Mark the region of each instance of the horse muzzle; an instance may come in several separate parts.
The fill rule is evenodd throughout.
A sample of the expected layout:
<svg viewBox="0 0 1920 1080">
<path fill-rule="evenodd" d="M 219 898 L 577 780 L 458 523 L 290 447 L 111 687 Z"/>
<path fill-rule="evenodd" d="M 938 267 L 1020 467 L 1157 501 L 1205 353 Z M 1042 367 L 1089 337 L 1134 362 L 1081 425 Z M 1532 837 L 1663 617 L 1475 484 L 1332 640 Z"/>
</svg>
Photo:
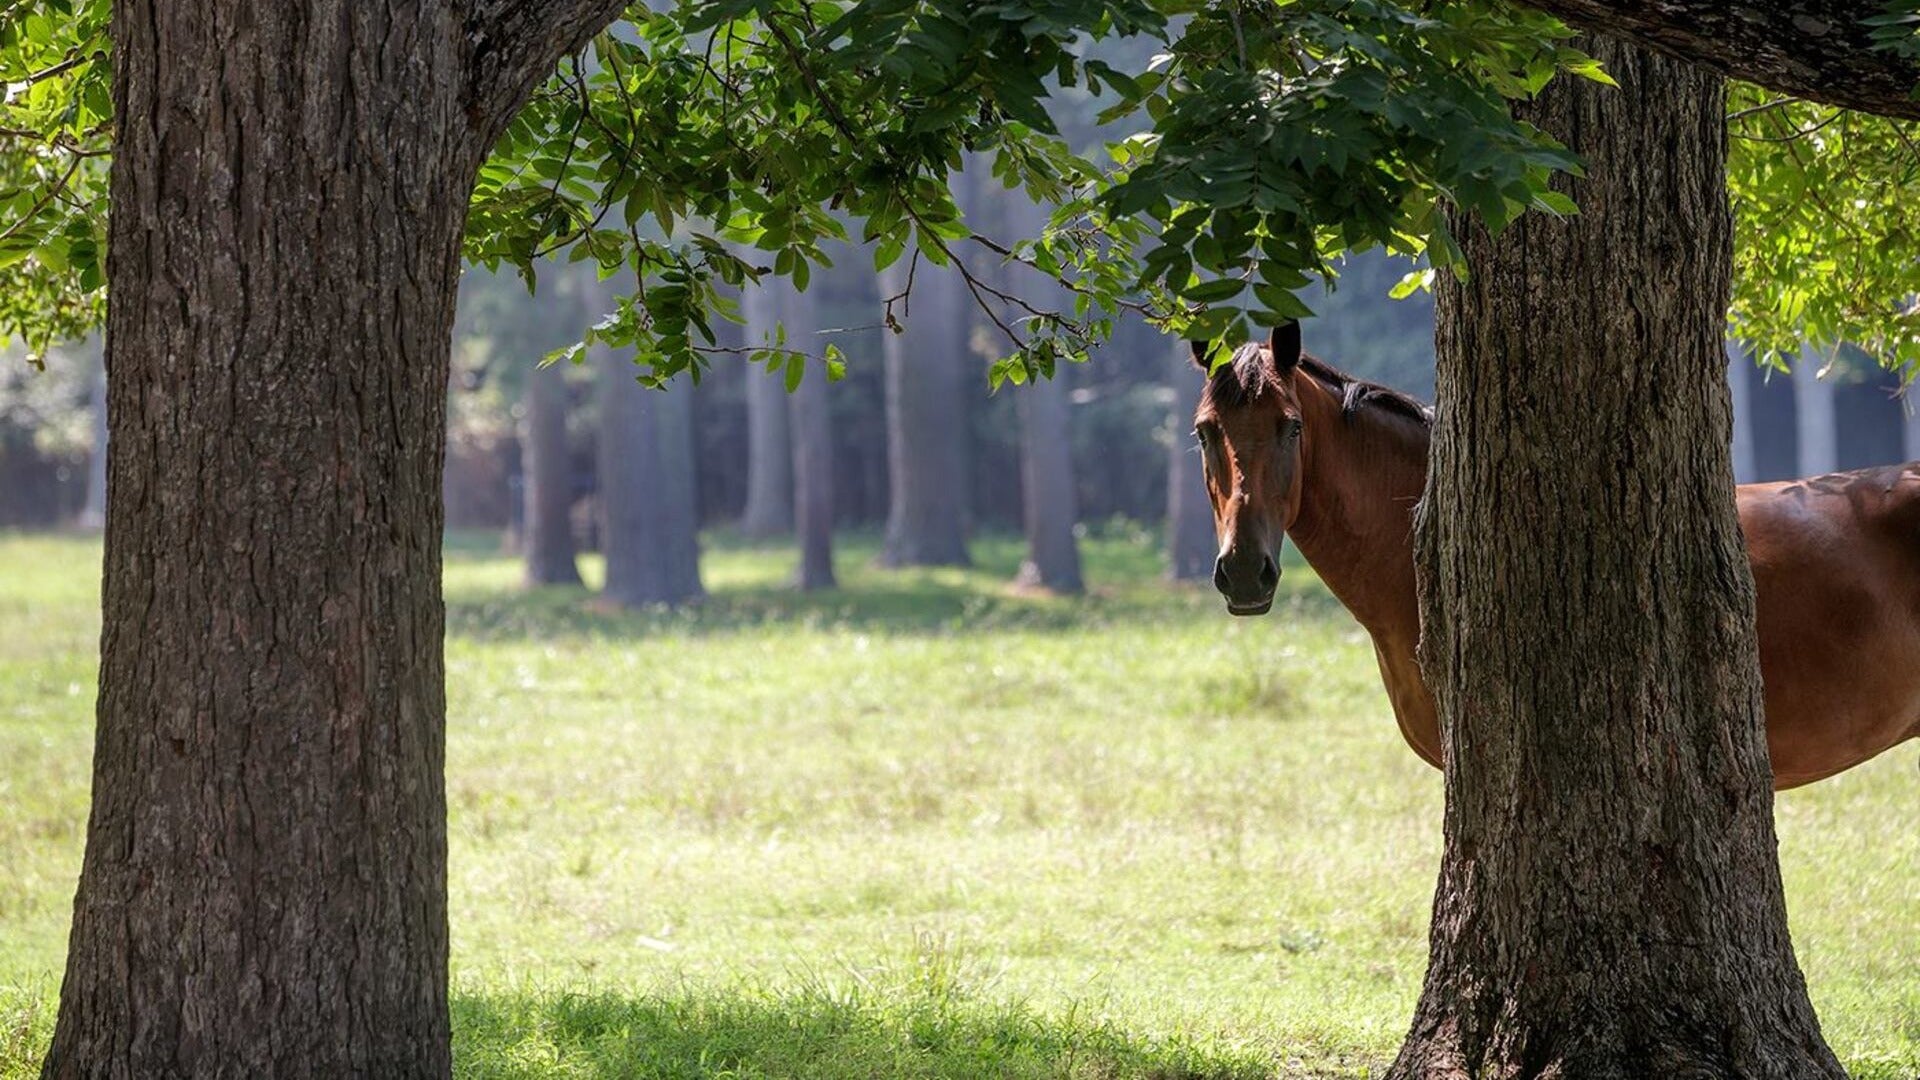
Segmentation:
<svg viewBox="0 0 1920 1080">
<path fill-rule="evenodd" d="M 1264 615 L 1271 609 L 1279 579 L 1279 570 L 1273 557 L 1263 552 L 1230 552 L 1217 558 L 1213 578 L 1216 587 L 1226 599 L 1228 613 L 1245 617 Z"/>
</svg>

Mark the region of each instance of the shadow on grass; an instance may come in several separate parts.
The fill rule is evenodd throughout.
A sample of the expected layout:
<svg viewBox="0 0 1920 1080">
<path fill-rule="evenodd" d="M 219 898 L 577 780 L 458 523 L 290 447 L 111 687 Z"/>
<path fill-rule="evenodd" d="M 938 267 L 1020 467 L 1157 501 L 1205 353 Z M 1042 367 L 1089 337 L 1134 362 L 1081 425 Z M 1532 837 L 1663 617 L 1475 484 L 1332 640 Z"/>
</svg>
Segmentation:
<svg viewBox="0 0 1920 1080">
<path fill-rule="evenodd" d="M 722 533 L 704 538 L 710 594 L 701 602 L 684 608 L 611 611 L 595 605 L 592 591 L 580 588 L 516 589 L 495 576 L 462 584 L 451 575 L 446 594 L 448 630 L 455 635 L 484 640 L 578 636 L 627 638 L 718 635 L 769 625 L 792 625 L 902 635 L 1011 630 L 1052 634 L 1123 621 L 1153 623 L 1225 618 L 1209 585 L 1166 581 L 1159 552 L 1151 537 L 1092 540 L 1082 545 L 1090 588 L 1086 596 L 1065 597 L 1019 592 L 1010 584 L 1021 562 L 1022 546 L 1016 538 L 986 537 L 974 541 L 974 567 L 885 569 L 874 566 L 876 539 L 864 536 L 841 538 L 838 559 L 841 588 L 801 593 L 787 582 L 794 555 L 787 546 L 745 543 Z M 1277 618 L 1333 615 L 1340 606 L 1289 547 Z M 449 537 L 448 567 L 500 564 L 497 541 L 478 537 Z"/>
<path fill-rule="evenodd" d="M 991 1004 L 936 999 L 874 1002 L 806 992 L 779 997 L 748 992 L 735 996 L 659 997 L 594 994 L 457 995 L 453 1003 L 457 1076 L 464 1078 L 726 1078 L 730 1080 L 873 1080 L 981 1080 L 985 1078 L 1088 1080 L 1251 1080 L 1275 1076 L 1275 1064 L 1243 1049 L 1135 1037 L 1097 1019 L 1046 1019 L 1017 1004 Z"/>
</svg>

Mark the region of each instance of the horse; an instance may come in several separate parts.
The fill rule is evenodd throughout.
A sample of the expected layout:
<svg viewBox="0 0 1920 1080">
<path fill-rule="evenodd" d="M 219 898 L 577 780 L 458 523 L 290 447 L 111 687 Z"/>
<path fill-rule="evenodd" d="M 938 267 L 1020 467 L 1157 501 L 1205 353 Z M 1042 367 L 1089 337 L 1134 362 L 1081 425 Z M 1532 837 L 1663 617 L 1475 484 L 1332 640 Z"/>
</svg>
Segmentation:
<svg viewBox="0 0 1920 1080">
<path fill-rule="evenodd" d="M 1437 709 L 1415 658 L 1420 629 L 1413 556 L 1413 510 L 1424 491 L 1433 420 L 1429 407 L 1393 389 L 1358 379 L 1302 351 L 1298 322 L 1276 327 L 1267 343 L 1246 343 L 1209 375 L 1194 422 L 1220 546 L 1213 579 L 1233 616 L 1259 616 L 1270 611 L 1281 574 L 1278 558 L 1283 534 L 1372 638 L 1379 670 L 1404 739 L 1425 762 L 1440 768 L 1442 745 Z M 1756 585 L 1756 615 L 1768 742 L 1776 790 L 1801 786 L 1844 771 L 1920 734 L 1920 462 L 1737 488 L 1738 511 Z M 1194 363 L 1209 372 L 1207 344 L 1193 343 Z"/>
</svg>

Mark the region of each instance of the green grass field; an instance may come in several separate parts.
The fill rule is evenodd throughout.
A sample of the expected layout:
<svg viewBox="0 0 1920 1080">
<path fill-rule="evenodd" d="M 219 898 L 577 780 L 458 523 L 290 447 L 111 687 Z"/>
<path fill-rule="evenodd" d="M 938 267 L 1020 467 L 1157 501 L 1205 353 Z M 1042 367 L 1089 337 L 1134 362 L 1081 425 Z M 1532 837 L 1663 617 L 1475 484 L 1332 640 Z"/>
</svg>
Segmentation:
<svg viewBox="0 0 1920 1080">
<path fill-rule="evenodd" d="M 1271 618 L 1230 620 L 1210 594 L 1165 586 L 1150 542 L 1123 536 L 1088 543 L 1092 598 L 1072 602 L 1011 594 L 1016 544 L 983 541 L 978 571 L 878 572 L 859 544 L 842 550 L 842 591 L 804 598 L 783 588 L 790 555 L 715 542 L 705 564 L 712 600 L 692 613 L 596 614 L 583 591 L 517 592 L 517 567 L 476 537 L 452 545 L 447 566 L 452 957 L 457 1065 L 461 1077 L 1158 1077 L 1364 1076 L 1392 1055 L 1418 992 L 1439 842 L 1442 784 L 1398 739 L 1363 635 L 1302 567 L 1291 567 Z M 0 1077 L 31 1075 L 49 1030 L 84 828 L 97 636 L 97 542 L 0 535 Z M 1920 1070 L 1920 780 L 1911 745 L 1851 773 L 1780 798 L 1778 816 L 1795 940 L 1829 1039 L 1857 1078 L 1911 1080 Z"/>
</svg>

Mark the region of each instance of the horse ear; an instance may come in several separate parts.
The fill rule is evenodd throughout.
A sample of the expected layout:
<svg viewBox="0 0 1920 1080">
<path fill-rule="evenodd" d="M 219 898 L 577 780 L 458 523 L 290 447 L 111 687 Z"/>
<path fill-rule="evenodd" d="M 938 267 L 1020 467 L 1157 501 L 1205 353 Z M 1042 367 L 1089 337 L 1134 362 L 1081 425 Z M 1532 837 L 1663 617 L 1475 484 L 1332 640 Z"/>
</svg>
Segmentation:
<svg viewBox="0 0 1920 1080">
<path fill-rule="evenodd" d="M 1201 372 L 1207 373 L 1211 370 L 1209 360 L 1212 350 L 1212 341 L 1189 341 L 1192 361 Z"/>
<path fill-rule="evenodd" d="M 1290 372 L 1298 363 L 1302 354 L 1302 343 L 1300 325 L 1297 320 L 1290 320 L 1272 328 L 1268 345 L 1277 371 L 1282 374 Z"/>
</svg>

